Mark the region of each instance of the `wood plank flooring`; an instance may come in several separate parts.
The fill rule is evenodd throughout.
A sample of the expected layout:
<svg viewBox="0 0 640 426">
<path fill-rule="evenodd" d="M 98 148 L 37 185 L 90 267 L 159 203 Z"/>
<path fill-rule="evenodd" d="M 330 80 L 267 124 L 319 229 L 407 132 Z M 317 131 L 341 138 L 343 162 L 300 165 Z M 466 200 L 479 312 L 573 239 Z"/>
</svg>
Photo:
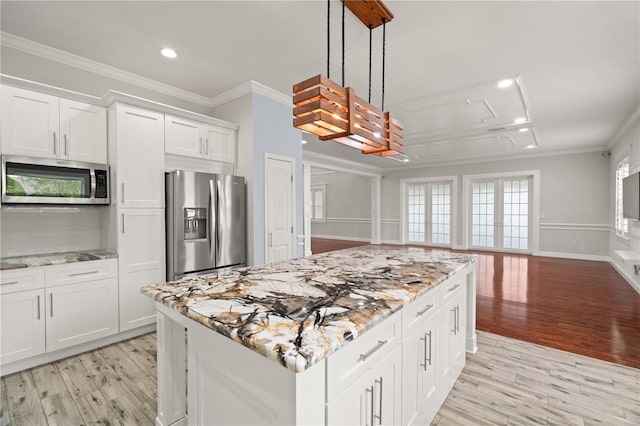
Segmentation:
<svg viewBox="0 0 640 426">
<path fill-rule="evenodd" d="M 590 358 L 484 332 L 479 332 L 477 354 L 467 354 L 467 363 L 459 379 L 432 424 L 437 425 L 636 425 L 640 423 L 640 370 Z M 155 332 L 63 360 L 4 377 L 1 382 L 0 425 L 30 426 L 47 425 L 154 425 L 156 411 Z"/>
<path fill-rule="evenodd" d="M 607 262 L 588 261 L 491 252 L 474 252 L 480 255 L 477 280 L 477 329 L 636 368 L 640 368 L 640 294 Z M 361 242 L 323 239 L 312 239 L 312 252 L 317 253 L 361 245 Z"/>
</svg>

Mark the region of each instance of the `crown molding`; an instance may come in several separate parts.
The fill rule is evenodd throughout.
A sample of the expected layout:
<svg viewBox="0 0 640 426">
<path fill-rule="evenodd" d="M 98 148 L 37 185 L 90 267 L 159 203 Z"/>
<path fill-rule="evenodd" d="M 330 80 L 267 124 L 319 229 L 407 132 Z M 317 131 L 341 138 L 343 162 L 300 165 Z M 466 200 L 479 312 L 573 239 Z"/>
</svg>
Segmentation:
<svg viewBox="0 0 640 426">
<path fill-rule="evenodd" d="M 127 83 L 199 105 L 207 107 L 211 107 L 211 99 L 207 97 L 144 77 L 90 59 L 48 46 L 4 32 L 0 32 L 0 44 L 6 47 L 56 62 L 82 70 Z"/>
<path fill-rule="evenodd" d="M 606 148 L 610 149 L 618 142 L 620 138 L 626 131 L 630 126 L 640 119 L 640 105 L 635 108 L 635 109 L 631 114 L 622 124 L 616 131 L 612 136 Z"/>
<path fill-rule="evenodd" d="M 0 83 L 11 86 L 34 91 L 45 93 L 53 96 L 62 97 L 73 100 L 99 106 L 105 106 L 104 101 L 102 97 L 95 96 L 61 88 L 25 79 L 18 77 L 0 73 Z"/>
<path fill-rule="evenodd" d="M 377 167 L 353 161 L 327 155 L 303 149 L 303 162 L 313 166 L 315 166 L 326 169 L 351 173 L 369 176 L 380 176 L 384 172 L 382 168 Z"/>
<path fill-rule="evenodd" d="M 258 94 L 285 105 L 289 107 L 293 107 L 292 101 L 292 97 L 284 94 L 278 91 L 253 80 L 250 80 L 225 92 L 210 99 L 210 107 L 214 108 L 232 101 L 248 94 Z"/>
</svg>

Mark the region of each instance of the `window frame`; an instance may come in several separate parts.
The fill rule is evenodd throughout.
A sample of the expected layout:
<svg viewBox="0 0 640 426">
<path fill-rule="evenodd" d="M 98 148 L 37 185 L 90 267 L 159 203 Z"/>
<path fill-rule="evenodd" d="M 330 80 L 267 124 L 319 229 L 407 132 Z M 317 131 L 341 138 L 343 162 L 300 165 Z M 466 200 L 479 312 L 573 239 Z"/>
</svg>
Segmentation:
<svg viewBox="0 0 640 426">
<path fill-rule="evenodd" d="M 312 223 L 326 223 L 326 194 L 327 184 L 315 184 L 311 186 L 310 197 L 311 210 L 311 214 L 310 218 Z M 321 205 L 322 217 L 317 219 L 316 214 L 316 199 L 315 194 L 318 192 L 322 194 L 321 199 L 322 200 Z"/>
<path fill-rule="evenodd" d="M 616 236 L 628 241 L 630 238 L 629 220 L 623 217 L 623 179 L 630 174 L 629 156 L 626 156 L 617 162 L 615 171 L 614 210 L 614 228 Z"/>
</svg>

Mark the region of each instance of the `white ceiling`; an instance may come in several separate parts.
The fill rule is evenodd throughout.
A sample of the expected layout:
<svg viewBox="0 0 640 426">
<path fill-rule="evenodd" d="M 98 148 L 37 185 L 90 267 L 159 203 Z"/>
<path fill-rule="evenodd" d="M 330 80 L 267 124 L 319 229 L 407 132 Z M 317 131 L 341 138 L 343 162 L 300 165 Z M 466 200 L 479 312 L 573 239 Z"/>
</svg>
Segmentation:
<svg viewBox="0 0 640 426">
<path fill-rule="evenodd" d="M 321 142 L 310 136 L 306 149 L 386 168 L 489 159 L 556 152 L 605 149 L 614 133 L 640 104 L 640 2 L 588 1 L 514 2 L 385 1 L 395 16 L 387 28 L 387 58 L 385 108 L 405 124 L 405 151 L 412 161 L 408 164 L 366 155 L 333 142 Z M 2 1 L 0 30 L 207 97 L 213 97 L 252 79 L 288 95 L 293 84 L 326 70 L 326 1 L 319 1 L 69 2 Z M 368 87 L 368 30 L 347 11 L 346 22 L 346 86 L 352 86 L 359 96 L 366 99 Z M 340 2 L 332 0 L 332 78 L 340 84 Z M 380 106 L 381 31 L 374 31 L 374 72 L 372 104 Z M 179 57 L 169 61 L 157 53 L 162 46 L 175 47 Z M 500 91 L 496 86 L 498 80 L 517 77 L 520 84 Z M 523 126 L 513 126 L 513 118 L 521 116 L 529 119 Z M 517 127 L 530 127 L 529 133 L 517 132 Z M 537 149 L 523 149 L 533 143 Z"/>
</svg>

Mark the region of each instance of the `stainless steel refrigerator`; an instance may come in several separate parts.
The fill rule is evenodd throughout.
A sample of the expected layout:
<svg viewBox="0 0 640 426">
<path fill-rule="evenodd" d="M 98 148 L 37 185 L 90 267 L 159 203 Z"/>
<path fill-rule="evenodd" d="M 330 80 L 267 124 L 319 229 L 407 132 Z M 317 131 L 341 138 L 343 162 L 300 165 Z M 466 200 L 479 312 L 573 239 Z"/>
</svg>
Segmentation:
<svg viewBox="0 0 640 426">
<path fill-rule="evenodd" d="M 246 195 L 244 178 L 236 176 L 211 174 L 189 171 L 177 170 L 166 174 L 167 280 L 175 280 L 187 275 L 208 273 L 224 268 L 244 265 L 246 261 Z"/>
</svg>

